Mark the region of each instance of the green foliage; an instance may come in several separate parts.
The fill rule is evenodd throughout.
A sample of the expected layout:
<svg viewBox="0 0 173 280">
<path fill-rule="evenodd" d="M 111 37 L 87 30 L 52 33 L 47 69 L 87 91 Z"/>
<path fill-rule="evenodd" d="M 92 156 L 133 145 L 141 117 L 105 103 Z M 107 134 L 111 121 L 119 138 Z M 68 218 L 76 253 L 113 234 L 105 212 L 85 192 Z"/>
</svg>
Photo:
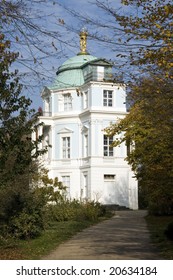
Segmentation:
<svg viewBox="0 0 173 280">
<path fill-rule="evenodd" d="M 165 231 L 165 235 L 171 240 L 173 240 L 173 222 L 172 222 L 170 223 L 169 223 Z"/>
<path fill-rule="evenodd" d="M 7 188 L 1 189 L 1 194 L 3 198 L 3 205 L 1 205 L 1 221 L 4 221 L 0 226 L 1 234 L 4 236 L 11 236 L 15 238 L 25 239 L 34 238 L 41 234 L 45 227 L 53 222 L 72 221 L 82 222 L 84 221 L 93 222 L 98 220 L 98 218 L 104 216 L 106 211 L 104 207 L 97 202 L 88 202 L 90 201 L 81 202 L 77 200 L 69 201 L 64 195 L 65 188 L 57 178 L 51 180 L 48 176 L 48 171 L 40 168 L 37 174 L 33 177 L 32 188 L 28 192 L 27 177 L 24 176 L 18 180 L 14 186 L 14 182 L 12 186 Z"/>
<path fill-rule="evenodd" d="M 150 213 L 161 215 L 173 213 L 173 146 L 172 142 L 173 136 L 173 124 L 172 117 L 173 113 L 172 78 L 172 54 L 173 50 L 172 37 L 172 16 L 173 6 L 171 1 L 167 0 L 146 1 L 144 0 L 125 0 L 123 4 L 136 6 L 141 11 L 135 16 L 123 16 L 118 19 L 121 25 L 129 37 L 129 42 L 134 39 L 139 40 L 145 40 L 147 44 L 140 48 L 137 54 L 132 50 L 130 58 L 132 64 L 136 65 L 143 70 L 143 78 L 137 79 L 130 86 L 130 104 L 133 104 L 127 117 L 113 128 L 114 134 L 124 132 L 124 139 L 122 136 L 120 142 L 130 142 L 131 150 L 128 155 L 127 160 L 132 166 L 140 183 L 142 197 L 144 204 L 147 203 Z M 147 75 L 149 70 L 150 77 Z"/>
<path fill-rule="evenodd" d="M 69 200 L 65 200 L 55 205 L 49 205 L 48 208 L 49 214 L 52 219 L 58 221 L 67 221 L 71 220 L 80 221 L 86 220 L 91 221 L 96 221 L 97 219 L 105 214 L 105 208 L 97 202 L 81 202 L 77 200 L 67 201 Z"/>
<path fill-rule="evenodd" d="M 32 191 L 28 191 L 26 182 L 23 179 L 23 184 L 19 182 L 11 188 L 8 187 L 4 189 L 5 193 L 2 197 L 3 199 L 3 213 L 1 210 L 1 219 L 2 223 L 1 234 L 4 236 L 9 235 L 14 237 L 12 238 L 22 238 L 24 239 L 34 237 L 41 233 L 44 228 L 45 220 L 45 213 L 44 208 L 47 201 L 43 193 L 39 192 L 35 189 Z M 23 185 L 23 190 L 21 189 Z"/>
<path fill-rule="evenodd" d="M 28 240 L 18 239 L 11 239 L 3 238 L 2 240 L 0 235 L 0 252 L 1 252 L 0 256 L 1 260 L 36 260 L 40 259 L 44 256 L 47 255 L 58 246 L 66 241 L 77 233 L 90 226 L 94 224 L 93 222 L 85 221 L 75 222 L 77 221 L 67 221 L 63 222 L 54 222 L 47 226 L 45 230 L 43 231 L 41 235 L 36 238 Z"/>
<path fill-rule="evenodd" d="M 13 235 L 13 237 L 24 239 L 32 238 L 36 237 L 41 234 L 41 233 L 43 229 L 43 223 L 42 219 L 39 214 L 39 213 L 34 212 L 32 213 L 27 213 L 27 210 L 24 209 L 23 211 L 19 213 L 19 216 L 15 217 L 12 219 L 11 220 L 8 228 L 8 232 Z"/>
<path fill-rule="evenodd" d="M 130 146 L 129 152 L 127 158 L 128 163 L 132 166 L 133 171 L 134 171 L 142 189 L 142 192 L 145 196 L 145 201 L 148 205 L 151 213 L 159 214 L 170 214 L 173 210 L 173 141 L 173 123 L 172 119 L 173 109 L 172 80 L 167 78 L 163 81 L 163 77 L 151 75 L 151 78 L 143 78 L 135 84 L 131 86 L 130 97 L 133 103 L 128 115 L 123 119 L 119 120 L 116 124 L 112 124 L 106 131 L 109 135 L 117 135 L 121 136 L 112 144 L 115 146 L 119 145 L 124 142 Z"/>
<path fill-rule="evenodd" d="M 41 150 L 38 150 L 38 144 L 41 140 L 41 137 L 35 141 L 31 141 L 31 136 L 37 116 L 34 110 L 30 108 L 32 102 L 31 99 L 25 97 L 22 93 L 22 86 L 19 82 L 18 73 L 17 69 L 11 73 L 10 68 L 18 56 L 19 55 L 10 51 L 10 42 L 5 40 L 4 35 L 0 33 L 0 104 L 0 186 L 12 181 L 17 176 L 28 173 L 28 174 L 34 170 L 30 168 L 33 158 L 37 157 L 41 153 L 45 151 Z"/>
<path fill-rule="evenodd" d="M 162 259 L 164 259 L 169 260 L 169 259 L 173 260 L 173 243 L 171 239 L 167 238 L 166 233 L 165 235 L 165 230 L 167 230 L 169 224 L 173 222 L 173 216 L 171 215 L 161 216 L 149 215 L 145 217 L 150 233 L 152 241 L 152 243 L 156 246 L 158 250 L 161 254 Z"/>
<path fill-rule="evenodd" d="M 41 215 L 42 209 L 46 201 L 43 195 L 36 198 L 35 191 L 31 191 L 31 183 L 33 175 L 38 172 L 38 167 L 33 160 L 38 157 L 39 154 L 45 152 L 37 148 L 38 143 L 41 141 L 41 137 L 35 141 L 31 141 L 31 136 L 37 115 L 32 116 L 34 112 L 30 107 L 31 103 L 31 100 L 22 95 L 22 86 L 19 82 L 18 71 L 10 71 L 12 65 L 18 56 L 19 55 L 10 51 L 10 42 L 5 40 L 4 34 L 0 34 L 0 228 L 1 232 L 11 233 L 15 236 L 26 237 L 30 235 L 33 236 L 41 229 L 43 220 L 42 221 Z"/>
<path fill-rule="evenodd" d="M 140 187 L 139 191 L 140 205 L 149 207 L 149 212 L 158 215 L 163 215 L 173 213 L 173 118 L 173 99 L 172 90 L 173 86 L 172 81 L 172 55 L 173 51 L 172 36 L 172 15 L 173 8 L 172 1 L 166 0 L 147 1 L 145 0 L 122 0 L 123 5 L 132 5 L 133 11 L 128 14 L 123 14 L 110 6 L 103 1 L 102 8 L 111 13 L 111 12 L 125 32 L 125 45 L 134 44 L 135 48 L 130 50 L 130 63 L 139 69 L 139 76 L 133 76 L 133 82 L 129 82 L 129 92 L 127 100 L 130 106 L 129 112 L 125 118 L 110 126 L 106 131 L 111 136 L 115 136 L 116 139 L 113 144 L 115 146 L 125 143 L 128 149 L 127 161 L 132 167 L 139 182 Z M 136 42 L 140 43 L 139 49 Z M 136 14 L 134 6 L 138 12 Z"/>
<path fill-rule="evenodd" d="M 139 209 L 146 209 L 148 208 L 148 204 L 146 196 L 147 195 L 145 191 L 145 189 L 144 189 L 140 186 L 140 182 L 139 181 L 138 188 L 138 201 Z"/>
<path fill-rule="evenodd" d="M 1 233 L 4 235 L 10 235 L 16 238 L 33 238 L 39 235 L 44 228 L 46 223 L 48 222 L 48 215 L 47 213 L 48 203 L 57 203 L 63 200 L 63 195 L 60 193 L 63 189 L 62 183 L 56 178 L 53 180 L 48 177 L 48 171 L 44 169 L 39 169 L 38 173 L 35 172 L 33 179 L 32 185 L 30 189 L 28 189 L 28 178 L 24 175 L 19 177 L 19 180 L 18 180 L 10 186 L 9 185 L 2 189 L 0 189 L 1 199 L 2 197 L 2 203 L 0 207 L 0 212 L 2 224 L 1 225 Z M 33 166 L 38 167 L 37 164 Z M 37 179 L 37 185 L 36 182 L 36 177 Z"/>
<path fill-rule="evenodd" d="M 64 201 L 65 197 L 64 195 L 66 191 L 66 187 L 64 187 L 61 181 L 60 182 L 56 176 L 54 179 L 48 177 L 48 170 L 44 168 L 40 167 L 38 169 L 38 172 L 33 175 L 35 176 L 32 176 L 32 186 L 34 189 L 35 187 L 37 192 L 43 195 L 48 203 L 54 203 L 54 204 L 59 202 Z"/>
</svg>

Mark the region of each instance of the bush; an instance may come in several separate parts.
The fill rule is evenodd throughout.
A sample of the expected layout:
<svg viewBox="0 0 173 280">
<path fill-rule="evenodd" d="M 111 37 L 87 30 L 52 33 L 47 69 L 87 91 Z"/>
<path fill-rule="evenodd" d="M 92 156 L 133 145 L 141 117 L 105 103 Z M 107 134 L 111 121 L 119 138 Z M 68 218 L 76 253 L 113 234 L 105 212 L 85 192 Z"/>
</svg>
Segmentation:
<svg viewBox="0 0 173 280">
<path fill-rule="evenodd" d="M 55 205 L 50 205 L 48 206 L 49 216 L 51 219 L 58 221 L 67 221 L 71 220 L 80 221 L 86 220 L 90 221 L 94 221 L 98 219 L 98 217 L 103 216 L 105 213 L 105 207 L 100 204 L 97 202 L 81 202 L 77 200 L 73 200 L 71 201 L 64 201 Z"/>
<path fill-rule="evenodd" d="M 41 234 L 41 233 L 45 226 L 46 220 L 46 209 L 45 211 L 46 205 L 46 201 L 44 193 L 40 191 L 38 193 L 37 188 L 34 192 L 30 192 L 26 197 L 23 206 L 22 210 L 14 215 L 13 215 L 9 221 L 7 229 L 10 234 L 14 237 L 24 239 L 32 238 L 36 237 Z"/>
<path fill-rule="evenodd" d="M 53 205 L 50 205 L 47 207 L 48 211 L 48 216 L 50 220 L 54 220 L 59 222 L 62 221 L 74 220 L 75 214 L 75 208 L 74 210 L 68 201 L 66 203 L 64 200 L 64 202 Z"/>
<path fill-rule="evenodd" d="M 38 172 L 37 170 L 38 166 L 33 165 L 32 169 L 36 169 L 35 174 L 29 178 L 26 174 L 17 176 L 14 181 L 10 181 L 2 187 L 1 182 L 0 183 L 0 234 L 3 236 L 11 235 L 13 237 L 26 239 L 29 238 L 33 238 L 39 235 L 44 228 L 47 222 L 47 205 L 51 200 L 55 203 L 61 202 L 63 199 L 62 192 L 64 189 L 61 182 L 59 182 L 57 178 L 53 179 L 49 179 L 47 170 L 42 169 Z M 29 184 L 32 180 L 32 188 L 30 184 Z"/>
<path fill-rule="evenodd" d="M 10 236 L 14 238 L 19 238 L 24 239 L 33 238 L 39 235 L 45 226 L 46 220 L 46 210 L 45 212 L 47 200 L 44 193 L 41 189 L 37 188 L 35 190 L 26 192 L 23 194 L 18 193 L 15 195 L 11 196 L 11 200 L 12 204 L 10 210 L 11 208 L 11 213 L 6 211 L 4 216 L 2 220 L 2 224 L 0 226 L 0 232 L 2 236 Z"/>
<path fill-rule="evenodd" d="M 165 200 L 165 201 L 158 200 L 157 202 L 153 201 L 155 202 L 149 202 L 149 208 L 148 206 L 149 214 L 159 216 L 165 216 L 173 214 L 173 205 L 170 205 L 168 201 Z"/>
<path fill-rule="evenodd" d="M 171 240 L 173 240 L 173 222 L 172 222 L 170 223 L 169 223 L 165 231 L 165 234 L 167 237 L 168 238 Z"/>
<path fill-rule="evenodd" d="M 18 217 L 13 217 L 15 218 L 11 219 L 8 230 L 13 236 L 14 237 L 22 239 L 26 239 L 33 238 L 39 236 L 44 228 L 43 222 L 39 214 L 40 213 L 34 213 L 30 214 L 25 210 L 23 210 L 19 215 Z"/>
<path fill-rule="evenodd" d="M 100 217 L 104 215 L 104 206 L 103 206 L 99 203 L 97 202 L 93 202 L 94 201 L 90 202 L 87 202 L 83 204 L 84 215 L 86 220 L 93 221 L 97 220 Z"/>
</svg>

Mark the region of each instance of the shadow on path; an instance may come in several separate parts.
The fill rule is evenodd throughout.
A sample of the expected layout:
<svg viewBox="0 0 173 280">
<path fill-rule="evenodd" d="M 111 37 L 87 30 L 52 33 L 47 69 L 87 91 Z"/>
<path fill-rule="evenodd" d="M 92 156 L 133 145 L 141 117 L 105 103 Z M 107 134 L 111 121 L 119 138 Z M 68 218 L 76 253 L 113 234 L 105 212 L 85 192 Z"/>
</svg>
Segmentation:
<svg viewBox="0 0 173 280">
<path fill-rule="evenodd" d="M 107 259 L 114 260 L 136 259 L 141 260 L 157 260 L 161 259 L 157 251 L 151 243 L 149 234 L 146 223 L 144 218 L 147 213 L 146 211 L 139 210 L 137 211 L 117 211 L 114 217 L 84 230 L 76 235 L 65 243 L 61 244 L 58 248 L 42 259 L 49 260 L 109 260 Z"/>
</svg>

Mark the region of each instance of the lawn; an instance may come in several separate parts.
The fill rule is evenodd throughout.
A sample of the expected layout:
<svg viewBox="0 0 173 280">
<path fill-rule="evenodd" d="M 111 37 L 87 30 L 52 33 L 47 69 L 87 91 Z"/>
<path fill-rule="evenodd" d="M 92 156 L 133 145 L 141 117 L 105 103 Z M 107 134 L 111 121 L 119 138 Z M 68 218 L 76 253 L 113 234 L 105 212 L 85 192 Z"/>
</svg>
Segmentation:
<svg viewBox="0 0 173 280">
<path fill-rule="evenodd" d="M 30 260 L 39 259 L 43 256 L 47 254 L 54 249 L 60 244 L 68 239 L 78 232 L 89 226 L 93 224 L 92 222 L 86 221 L 79 222 L 75 221 L 66 221 L 62 222 L 55 222 L 50 225 L 38 238 L 26 240 L 14 240 L 12 239 L 0 240 L 0 259 L 11 260 L 16 260 L 21 259 Z"/>
<path fill-rule="evenodd" d="M 60 244 L 67 240 L 78 232 L 94 224 L 93 222 L 85 221 L 86 220 L 78 222 L 76 221 L 72 221 L 56 222 L 52 223 L 38 238 L 26 240 L 18 240 L 8 239 L 0 240 L 0 259 L 11 260 L 16 260 L 20 259 L 29 260 L 39 259 L 54 249 Z M 159 250 L 163 259 L 169 260 L 173 260 L 173 241 L 169 240 L 164 233 L 165 230 L 168 224 L 173 221 L 173 216 L 147 216 L 146 220 L 151 236 L 152 241 Z M 94 223 L 96 223 L 106 218 L 105 216 Z"/>
<path fill-rule="evenodd" d="M 165 230 L 170 222 L 173 222 L 173 216 L 147 216 L 146 219 L 147 224 L 150 232 L 152 241 L 157 248 L 158 248 L 161 253 L 161 257 L 163 257 L 163 259 L 169 260 L 173 260 L 173 241 L 169 240 L 164 233 Z"/>
</svg>

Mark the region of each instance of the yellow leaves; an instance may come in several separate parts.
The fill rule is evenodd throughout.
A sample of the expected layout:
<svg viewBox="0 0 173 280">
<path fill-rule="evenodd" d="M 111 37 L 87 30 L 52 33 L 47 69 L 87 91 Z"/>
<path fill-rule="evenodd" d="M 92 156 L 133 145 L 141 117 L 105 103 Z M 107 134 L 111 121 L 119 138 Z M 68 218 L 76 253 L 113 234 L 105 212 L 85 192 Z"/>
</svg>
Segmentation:
<svg viewBox="0 0 173 280">
<path fill-rule="evenodd" d="M 164 35 L 167 37 L 172 37 L 172 34 L 170 30 L 164 30 Z"/>
<path fill-rule="evenodd" d="M 0 48 L 4 48 L 5 44 L 0 42 Z"/>
<path fill-rule="evenodd" d="M 10 41 L 8 40 L 5 41 L 5 37 L 4 34 L 0 33 L 0 47 L 1 53 L 5 48 L 9 48 L 10 46 Z"/>
<path fill-rule="evenodd" d="M 162 27 L 160 24 L 156 23 L 155 22 L 155 26 L 159 29 L 163 28 Z"/>
<path fill-rule="evenodd" d="M 166 16 L 168 16 L 171 11 L 170 7 L 171 9 L 170 5 L 165 5 L 164 8 Z"/>
<path fill-rule="evenodd" d="M 125 5 L 129 5 L 129 2 L 126 0 L 122 0 L 122 4 Z"/>
<path fill-rule="evenodd" d="M 124 0 L 123 3 L 127 4 L 135 2 L 140 5 L 141 1 L 143 5 L 142 10 L 142 14 L 135 16 L 131 15 L 123 17 L 119 19 L 120 23 L 124 28 L 124 30 L 128 35 L 126 42 L 132 38 L 135 40 L 141 40 L 148 41 L 147 44 L 140 48 L 138 52 L 132 50 L 130 55 L 131 65 L 150 65 L 155 70 L 157 66 L 158 71 L 164 71 L 165 77 L 169 77 L 170 68 L 172 67 L 171 65 L 173 49 L 172 41 L 173 37 L 172 32 L 172 23 L 171 19 L 173 10 L 173 6 L 171 4 L 164 1 L 156 1 L 156 4 L 150 5 L 153 1 L 142 1 Z M 129 36 L 134 35 L 131 37 Z"/>
<path fill-rule="evenodd" d="M 173 49 L 173 46 L 172 42 L 173 38 L 172 31 L 167 29 L 164 29 L 160 30 L 160 37 L 162 38 L 163 42 L 170 50 Z"/>
</svg>

